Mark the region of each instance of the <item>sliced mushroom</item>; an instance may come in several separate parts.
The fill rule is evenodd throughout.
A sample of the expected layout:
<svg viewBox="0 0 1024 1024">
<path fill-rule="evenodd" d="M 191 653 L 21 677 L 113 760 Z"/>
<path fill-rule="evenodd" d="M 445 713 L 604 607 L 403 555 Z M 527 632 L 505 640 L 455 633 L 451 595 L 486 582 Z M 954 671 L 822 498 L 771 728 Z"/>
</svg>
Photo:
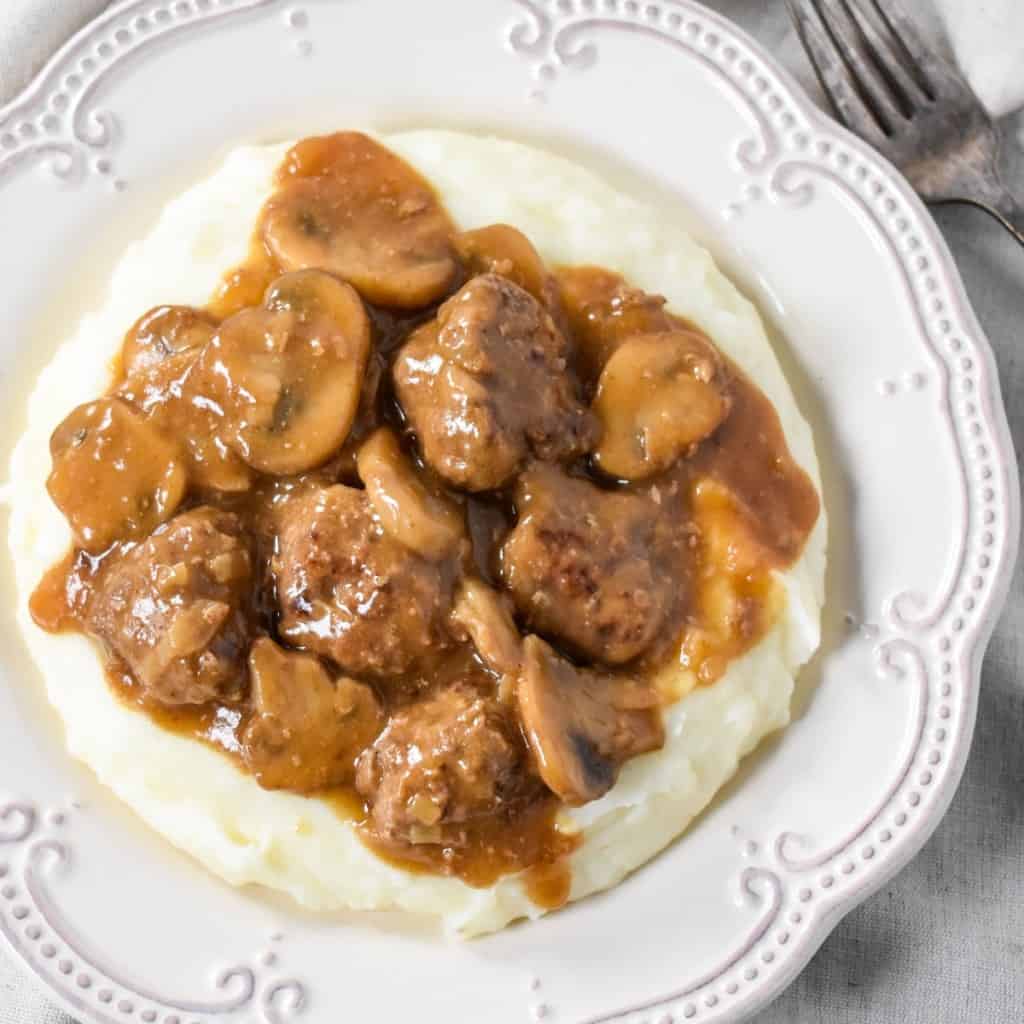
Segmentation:
<svg viewBox="0 0 1024 1024">
<path fill-rule="evenodd" d="M 698 334 L 678 331 L 672 333 L 639 335 L 624 341 L 607 362 L 601 375 L 592 408 L 602 423 L 601 441 L 592 453 L 596 465 L 609 475 L 628 480 L 642 479 L 667 469 L 690 449 L 713 433 L 728 415 L 729 402 L 720 379 L 720 364 L 709 344 Z"/>
<path fill-rule="evenodd" d="M 313 324 L 322 319 L 328 320 L 339 329 L 357 335 L 369 330 L 369 322 L 362 302 L 353 288 L 333 275 L 322 270 L 310 269 L 287 273 L 275 279 L 268 287 L 264 297 L 264 306 L 270 310 L 292 312 L 305 324 Z"/>
<path fill-rule="evenodd" d="M 525 734 L 537 760 L 541 777 L 549 788 L 568 805 L 578 806 L 599 798 L 614 786 L 621 764 L 634 756 L 660 748 L 665 740 L 657 695 L 652 688 L 636 680 L 595 673 L 574 667 L 540 639 L 532 635 L 524 641 L 524 665 L 517 690 L 518 706 Z"/>
<path fill-rule="evenodd" d="M 118 398 L 106 398 L 77 407 L 56 429 L 49 442 L 53 465 L 46 485 L 50 496 L 67 519 L 79 546 L 92 553 L 102 552 L 118 539 L 133 539 L 146 536 L 174 513 L 187 488 L 187 472 L 178 447 Z"/>
<path fill-rule="evenodd" d="M 228 492 L 243 492 L 251 486 L 254 474 L 237 453 L 226 444 L 220 435 L 221 419 L 198 384 L 200 377 L 195 368 L 201 349 L 186 348 L 157 361 L 145 363 L 118 388 L 118 396 L 146 415 L 149 422 L 164 435 L 178 440 L 187 459 L 190 479 L 198 489 Z"/>
<path fill-rule="evenodd" d="M 561 301 L 578 346 L 578 358 L 581 372 L 587 380 L 596 381 L 608 360 L 625 339 L 638 334 L 660 333 L 673 330 L 675 324 L 672 317 L 665 309 L 666 298 L 630 286 L 620 275 L 598 267 L 573 267 L 559 270 L 557 280 Z"/>
<path fill-rule="evenodd" d="M 284 650 L 264 636 L 254 643 L 248 658 L 254 711 L 242 734 L 242 756 L 247 767 L 263 788 L 307 792 L 353 782 L 357 757 L 373 742 L 383 725 L 383 715 L 378 700 L 370 687 L 346 677 L 332 678 L 316 657 Z"/>
<path fill-rule="evenodd" d="M 452 621 L 457 630 L 465 633 L 474 645 L 480 657 L 491 671 L 503 679 L 518 676 L 522 663 L 522 639 L 514 623 L 509 610 L 498 592 L 481 581 L 465 576 L 456 592 L 451 614 Z"/>
<path fill-rule="evenodd" d="M 190 350 L 199 350 L 216 332 L 216 323 L 206 313 L 188 306 L 159 306 L 144 314 L 127 333 L 122 346 L 122 364 L 125 377 L 150 371 L 171 357 Z"/>
<path fill-rule="evenodd" d="M 542 259 L 529 239 L 516 228 L 503 224 L 495 224 L 459 234 L 454 240 L 455 248 L 471 275 L 495 273 L 512 281 L 531 294 L 540 302 L 548 304 L 550 297 L 549 278 Z"/>
<path fill-rule="evenodd" d="M 412 463 L 402 451 L 394 431 L 382 426 L 360 448 L 357 458 L 358 473 L 384 530 L 405 546 L 426 558 L 437 560 L 451 552 L 465 534 L 463 517 L 457 505 L 438 491 L 431 491 L 418 474 Z"/>
<path fill-rule="evenodd" d="M 283 268 L 293 270 L 320 266 L 350 281 L 367 300 L 385 306 L 417 309 L 441 298 L 453 285 L 458 269 L 451 243 L 452 225 L 428 183 L 400 158 L 361 133 L 349 132 L 305 140 L 290 150 L 280 174 L 281 186 L 264 207 L 262 226 L 264 242 Z"/>
<path fill-rule="evenodd" d="M 346 439 L 356 413 L 370 345 L 370 324 L 359 298 L 350 287 L 327 274 L 311 271 L 279 279 L 269 289 L 265 308 L 244 310 L 224 322 L 199 359 L 202 384 L 222 416 L 221 436 L 250 466 L 264 473 L 287 476 L 313 468 L 330 458 Z"/>
</svg>

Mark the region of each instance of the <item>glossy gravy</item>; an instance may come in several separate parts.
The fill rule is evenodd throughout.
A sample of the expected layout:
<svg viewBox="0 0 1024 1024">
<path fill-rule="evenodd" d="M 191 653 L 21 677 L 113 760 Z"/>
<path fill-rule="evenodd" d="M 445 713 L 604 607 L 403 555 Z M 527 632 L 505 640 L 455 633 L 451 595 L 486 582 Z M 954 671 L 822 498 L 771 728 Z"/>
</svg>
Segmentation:
<svg viewBox="0 0 1024 1024">
<path fill-rule="evenodd" d="M 691 671 L 693 685 L 712 685 L 734 658 L 755 646 L 774 621 L 782 601 L 771 573 L 795 562 L 819 514 L 819 499 L 809 478 L 790 456 L 776 411 L 762 392 L 737 367 L 721 359 L 728 413 L 710 435 L 662 470 L 640 481 L 615 480 L 586 457 L 573 460 L 565 470 L 606 490 L 643 493 L 671 516 L 688 552 L 680 580 L 685 599 L 670 628 L 642 657 L 615 671 L 644 677 L 672 658 Z M 430 486 L 462 512 L 470 540 L 456 571 L 502 586 L 496 551 L 518 518 L 511 489 L 471 495 L 449 487 L 422 463 L 391 380 L 395 354 L 414 331 L 435 318 L 439 304 L 481 269 L 502 273 L 541 296 L 577 353 L 575 372 L 584 402 L 593 400 L 605 364 L 623 341 L 641 335 L 687 334 L 708 342 L 695 326 L 666 312 L 657 298 L 632 289 L 619 276 L 595 267 L 563 268 L 549 274 L 512 249 L 487 258 L 488 238 L 467 243 L 450 227 L 458 257 L 438 296 L 406 306 L 363 300 L 373 335 L 354 420 L 345 442 L 321 466 L 292 475 L 267 475 L 244 465 L 230 445 L 206 445 L 201 455 L 213 464 L 222 448 L 225 460 L 210 471 L 238 471 L 226 490 L 191 484 L 178 512 L 203 504 L 238 516 L 255 546 L 254 594 L 246 606 L 247 635 L 279 638 L 280 611 L 275 600 L 271 564 L 277 542 L 271 512 L 293 492 L 315 484 L 361 486 L 355 464 L 360 444 L 383 424 L 394 429 Z M 531 785 L 492 814 L 461 822 L 449 842 L 398 843 L 376 831 L 365 798 L 350 784 L 319 792 L 380 856 L 407 869 L 455 875 L 473 886 L 487 886 L 503 875 L 521 872 L 531 898 L 546 909 L 560 906 L 569 896 L 571 877 L 567 859 L 583 838 L 560 830 L 556 822 L 561 802 L 542 785 Z M 409 168 L 396 167 L 393 155 L 378 165 L 375 146 L 354 145 L 352 160 L 337 136 L 303 141 L 288 157 L 277 178 L 280 191 L 307 176 L 316 203 L 340 182 L 351 184 L 350 206 L 372 191 L 375 175 L 402 200 L 420 204 L 426 184 Z M 242 739 L 253 712 L 247 697 L 172 707 L 153 699 L 125 662 L 107 649 L 107 677 L 118 696 L 165 729 L 200 740 L 234 759 L 243 771 Z M 142 539 L 127 537 L 96 553 L 77 548 L 43 578 L 31 600 L 31 614 L 43 629 L 84 631 L 90 607 L 110 566 Z M 370 680 L 387 718 L 458 679 L 488 694 L 496 689 L 495 677 L 470 643 L 458 640 L 406 676 Z M 246 263 L 228 272 L 205 308 L 194 313 L 213 335 L 229 317 L 262 304 L 269 287 L 285 270 L 260 221 Z M 401 274 L 414 273 L 411 295 L 434 288 L 446 271 L 440 258 L 426 267 L 400 267 Z M 175 421 L 197 437 L 210 435 L 210 420 L 197 415 L 194 422 Z M 377 300 L 393 294 L 370 274 L 365 287 Z M 446 216 L 439 206 L 428 232 L 445 231 Z M 109 393 L 122 392 L 128 382 L 121 366 Z M 310 222 L 309 235 L 319 245 L 325 230 Z M 267 205 L 288 206 L 285 192 L 279 191 Z M 665 703 L 682 695 L 665 692 Z"/>
</svg>

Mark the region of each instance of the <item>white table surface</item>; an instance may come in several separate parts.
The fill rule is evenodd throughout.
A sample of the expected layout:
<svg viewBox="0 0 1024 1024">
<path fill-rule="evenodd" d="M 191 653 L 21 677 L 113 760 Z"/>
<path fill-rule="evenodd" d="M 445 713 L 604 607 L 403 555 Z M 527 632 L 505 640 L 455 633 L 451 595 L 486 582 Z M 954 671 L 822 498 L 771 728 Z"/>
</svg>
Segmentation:
<svg viewBox="0 0 1024 1024">
<path fill-rule="evenodd" d="M 976 738 L 962 784 L 943 823 L 916 859 L 891 883 L 844 920 L 793 986 L 757 1020 L 762 1024 L 1015 1024 L 1024 1021 L 1024 571 L 1018 566 L 1008 604 L 985 660 Z M 982 213 L 964 208 L 944 208 L 935 214 L 958 262 L 976 310 L 995 350 L 1016 451 L 1024 444 L 1024 251 Z M 109 0 L 0 0 L 0 103 L 5 102 L 64 39 Z M 810 86 L 813 80 L 789 26 L 782 0 L 704 0 L 751 31 Z M 51 1007 L 14 965 L 0 953 L 0 1024 L 73 1024 L 68 1017 Z M 1024 194 L 1024 117 L 1007 119 L 1006 178 L 1019 195 Z M 930 21 L 931 0 L 904 0 L 904 6 Z M 989 0 L 962 0 L 982 18 Z M 1010 42 L 1019 50 L 1024 39 Z"/>
</svg>

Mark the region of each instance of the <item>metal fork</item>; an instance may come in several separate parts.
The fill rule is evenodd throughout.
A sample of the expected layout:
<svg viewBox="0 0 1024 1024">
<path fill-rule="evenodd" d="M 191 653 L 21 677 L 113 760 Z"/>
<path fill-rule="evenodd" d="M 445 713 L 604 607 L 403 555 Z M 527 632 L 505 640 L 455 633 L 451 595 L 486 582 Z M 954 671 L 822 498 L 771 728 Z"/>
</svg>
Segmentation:
<svg viewBox="0 0 1024 1024">
<path fill-rule="evenodd" d="M 998 170 L 999 132 L 960 70 L 931 51 L 895 0 L 786 0 L 798 33 L 838 119 L 895 163 L 926 202 L 939 204 L 957 202 L 974 204 L 994 216 L 1024 245 L 1024 209 L 1002 182 Z"/>
</svg>

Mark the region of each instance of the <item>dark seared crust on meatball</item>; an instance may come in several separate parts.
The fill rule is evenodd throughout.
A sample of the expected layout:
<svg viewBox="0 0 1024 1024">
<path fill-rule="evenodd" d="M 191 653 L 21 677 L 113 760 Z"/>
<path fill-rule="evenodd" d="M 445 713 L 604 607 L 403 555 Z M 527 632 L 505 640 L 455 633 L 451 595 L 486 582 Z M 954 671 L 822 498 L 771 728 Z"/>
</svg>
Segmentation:
<svg viewBox="0 0 1024 1024">
<path fill-rule="evenodd" d="M 522 799 L 525 781 L 525 749 L 519 731 L 505 706 L 467 684 L 458 682 L 396 712 L 374 744 L 363 753 L 357 766 L 356 787 L 370 803 L 370 827 L 385 842 L 465 844 L 466 837 L 462 827 L 477 819 L 501 813 Z"/>
<path fill-rule="evenodd" d="M 205 506 L 180 514 L 156 530 L 147 540 L 124 550 L 105 567 L 88 610 L 86 623 L 88 630 L 103 640 L 127 665 L 149 700 L 166 705 L 202 704 L 215 699 L 228 701 L 240 698 L 245 690 L 248 637 L 244 610 L 252 576 L 252 558 L 238 517 Z"/>
<path fill-rule="evenodd" d="M 587 481 L 566 476 L 552 466 L 536 465 L 522 475 L 516 485 L 517 524 L 501 548 L 501 573 L 521 616 L 532 629 L 562 641 L 575 653 L 610 665 L 623 664 L 643 654 L 669 632 L 682 607 L 684 538 L 665 511 L 646 495 L 602 490 Z"/>
<path fill-rule="evenodd" d="M 272 563 L 280 609 L 279 634 L 292 645 L 334 660 L 343 670 L 354 675 L 395 676 L 408 672 L 451 643 L 445 624 L 451 602 L 454 568 L 449 562 L 427 561 L 386 534 L 376 517 L 365 492 L 342 485 L 310 488 L 284 503 L 279 516 L 278 549 Z"/>
<path fill-rule="evenodd" d="M 438 317 L 415 332 L 397 356 L 394 373 L 397 395 L 420 444 L 425 461 L 450 484 L 468 491 L 495 489 L 507 483 L 530 455 L 546 461 L 567 460 L 588 450 L 595 440 L 595 421 L 580 400 L 576 378 L 570 367 L 570 346 L 544 307 L 526 291 L 498 274 L 489 273 L 473 278 L 439 309 Z"/>
</svg>

